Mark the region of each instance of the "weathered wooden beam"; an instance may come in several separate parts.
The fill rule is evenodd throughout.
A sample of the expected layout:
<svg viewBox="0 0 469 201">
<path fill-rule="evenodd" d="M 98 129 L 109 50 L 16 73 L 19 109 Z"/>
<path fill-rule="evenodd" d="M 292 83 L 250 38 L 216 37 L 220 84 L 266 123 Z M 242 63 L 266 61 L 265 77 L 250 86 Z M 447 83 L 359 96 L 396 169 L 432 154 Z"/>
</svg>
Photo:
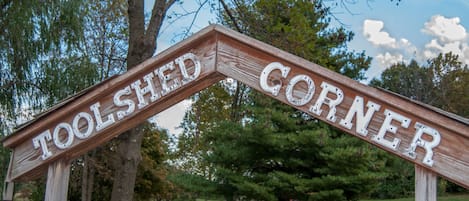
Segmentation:
<svg viewBox="0 0 469 201">
<path fill-rule="evenodd" d="M 216 30 L 220 33 L 217 49 L 217 71 L 227 76 L 237 80 L 269 96 L 298 109 L 320 120 L 391 153 L 436 173 L 464 187 L 469 189 L 469 132 L 469 124 L 467 119 L 454 117 L 432 108 L 389 92 L 370 87 L 313 63 L 246 36 L 230 30 L 220 28 Z"/>
<path fill-rule="evenodd" d="M 437 201 L 437 175 L 431 171 L 417 165 L 415 165 L 415 200 L 418 201 Z"/>
<path fill-rule="evenodd" d="M 64 104 L 54 108 L 34 121 L 24 126 L 3 141 L 3 145 L 13 149 L 13 162 L 8 174 L 7 180 L 29 180 L 44 174 L 49 164 L 59 159 L 72 159 L 100 145 L 127 130 L 134 127 L 152 116 L 224 78 L 215 71 L 216 39 L 212 26 L 190 38 L 182 42 L 154 57 L 140 64 L 127 72 L 99 84 L 73 98 Z"/>
<path fill-rule="evenodd" d="M 63 201 L 67 200 L 68 187 L 69 183 L 70 171 L 71 163 L 67 160 L 58 160 L 53 163 L 49 165 L 48 169 L 47 180 L 46 184 L 45 201 Z"/>
</svg>

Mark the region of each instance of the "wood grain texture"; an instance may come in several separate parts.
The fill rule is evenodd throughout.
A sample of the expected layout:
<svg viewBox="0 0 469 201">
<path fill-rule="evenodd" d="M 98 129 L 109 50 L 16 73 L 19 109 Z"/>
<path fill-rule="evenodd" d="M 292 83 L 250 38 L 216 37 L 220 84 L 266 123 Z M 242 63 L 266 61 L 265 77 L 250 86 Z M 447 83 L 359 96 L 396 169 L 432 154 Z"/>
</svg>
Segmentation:
<svg viewBox="0 0 469 201">
<path fill-rule="evenodd" d="M 69 181 L 71 163 L 67 160 L 59 160 L 49 165 L 48 172 L 47 180 L 46 184 L 45 201 L 61 201 L 68 200 L 67 197 Z"/>
<path fill-rule="evenodd" d="M 469 189 L 469 127 L 467 123 L 449 117 L 414 102 L 409 101 L 397 95 L 367 86 L 298 57 L 258 41 L 228 30 L 223 30 L 218 43 L 217 55 L 217 71 L 227 76 L 237 80 L 284 103 L 291 105 L 285 95 L 286 84 L 293 76 L 301 74 L 309 76 L 314 81 L 316 89 L 312 99 L 309 103 L 303 106 L 292 106 L 337 128 L 411 162 L 435 172 L 444 177 Z M 367 128 L 369 133 L 365 136 L 358 134 L 355 130 L 355 126 L 348 130 L 339 124 L 339 120 L 344 118 L 356 96 L 364 97 L 364 102 L 372 101 L 382 106 L 375 114 Z M 424 148 L 416 147 L 417 158 L 411 159 L 403 154 L 410 145 L 416 130 L 413 125 L 417 122 L 429 126 L 439 131 L 441 138 L 439 145 L 433 149 L 434 153 L 433 158 L 434 164 L 430 167 L 422 162 L 425 152 Z M 336 108 L 337 121 L 333 122 L 326 119 L 329 108 L 324 105 L 320 108 L 324 110 L 319 117 L 308 110 L 315 103 L 321 91 L 320 86 L 324 81 L 341 89 L 345 95 L 344 100 Z M 410 119 L 411 123 L 408 128 L 399 127 L 400 123 L 393 120 L 391 124 L 399 128 L 394 136 L 390 134 L 385 135 L 387 141 L 398 137 L 401 141 L 396 151 L 371 140 L 371 136 L 376 135 L 380 129 L 385 118 L 384 109 L 395 112 Z M 272 73 L 270 80 L 280 80 L 282 87 L 278 96 L 267 93 L 262 89 L 259 83 L 259 78 L 262 71 L 270 62 L 279 62 L 292 69 L 286 78 L 281 77 L 279 71 Z M 297 85 L 295 89 L 299 96 L 307 91 L 306 85 Z"/>
<path fill-rule="evenodd" d="M 434 173 L 426 169 L 416 165 L 415 168 L 415 201 L 437 201 L 437 175 Z"/>
</svg>

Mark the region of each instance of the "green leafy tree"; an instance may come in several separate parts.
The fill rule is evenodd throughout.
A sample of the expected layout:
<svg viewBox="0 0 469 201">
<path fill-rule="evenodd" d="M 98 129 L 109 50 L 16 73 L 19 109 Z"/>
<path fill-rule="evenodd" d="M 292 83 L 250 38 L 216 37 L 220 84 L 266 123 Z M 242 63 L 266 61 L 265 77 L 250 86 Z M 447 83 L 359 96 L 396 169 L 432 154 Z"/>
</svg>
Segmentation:
<svg viewBox="0 0 469 201">
<path fill-rule="evenodd" d="M 81 58 L 82 51 L 76 50 L 84 44 L 83 14 L 85 16 L 84 4 L 79 1 L 61 1 L 57 0 L 44 2 L 39 4 L 35 1 L 15 1 L 5 0 L 0 3 L 1 14 L 0 21 L 0 60 L 1 64 L 0 69 L 0 131 L 3 136 L 12 132 L 16 126 L 32 119 L 34 115 L 39 113 L 61 100 L 93 84 L 98 80 L 96 76 L 96 66 L 89 60 Z M 42 185 L 31 185 L 27 183 L 18 186 L 18 191 L 28 193 L 37 189 L 39 193 Z M 8 164 L 9 156 L 2 156 L 2 164 Z M 2 154 L 8 154 L 2 146 Z M 82 79 L 74 79 L 78 76 Z M 5 172 L 2 171 L 2 179 Z"/>
<path fill-rule="evenodd" d="M 413 59 L 409 64 L 401 63 L 395 64 L 393 65 L 382 73 L 380 80 L 374 79 L 370 82 L 371 86 L 379 87 L 395 92 L 412 99 L 417 100 L 431 104 L 435 101 L 434 87 L 432 78 L 433 76 L 432 72 L 427 68 L 422 67 Z"/>
<path fill-rule="evenodd" d="M 145 129 L 144 138 L 142 144 L 142 161 L 139 166 L 135 190 L 135 200 L 167 200 L 173 198 L 171 193 L 174 189 L 173 185 L 166 179 L 169 170 L 169 166 L 165 161 L 167 158 L 168 148 L 167 146 L 168 134 L 166 130 L 157 130 L 154 125 L 146 124 Z"/>
<path fill-rule="evenodd" d="M 198 197 L 216 198 L 216 186 L 213 182 L 214 176 L 214 170 L 212 166 L 203 159 L 206 153 L 212 150 L 211 146 L 206 143 L 205 136 L 207 132 L 212 132 L 214 128 L 222 122 L 230 119 L 232 98 L 223 83 L 218 83 L 196 94 L 192 98 L 193 103 L 190 110 L 186 112 L 184 119 L 181 125 L 183 131 L 178 138 L 177 150 L 171 154 L 171 159 L 175 165 L 176 170 L 170 174 L 169 179 L 181 188 L 179 199 L 194 199 Z"/>
<path fill-rule="evenodd" d="M 384 162 L 384 167 L 380 170 L 386 175 L 380 181 L 375 189 L 370 193 L 370 197 L 374 198 L 385 199 L 392 199 L 406 197 L 410 197 L 414 196 L 415 179 L 414 176 L 415 169 L 413 164 L 409 163 L 398 157 L 390 154 L 384 151 L 381 151 L 380 156 L 381 161 Z"/>
<path fill-rule="evenodd" d="M 370 85 L 383 88 L 395 92 L 412 99 L 440 108 L 444 110 L 467 118 L 469 114 L 467 107 L 469 103 L 469 98 L 466 94 L 469 92 L 468 81 L 468 66 L 459 61 L 459 57 L 450 52 L 445 54 L 439 54 L 436 58 L 430 59 L 426 65 L 419 66 L 414 60 L 407 64 L 396 64 L 384 71 L 379 79 L 375 79 L 370 82 Z"/>
<path fill-rule="evenodd" d="M 8 55 L 2 58 L 6 65 L 2 65 L 1 88 L 1 110 L 5 111 L 1 117 L 7 120 L 2 122 L 10 123 L 1 130 L 10 132 L 16 122 L 20 123 L 32 118 L 32 115 L 40 112 L 66 98 L 96 83 L 121 72 L 125 69 L 125 58 L 127 51 L 127 36 L 126 9 L 124 1 L 104 1 L 50 1 L 38 4 L 34 1 L 4 1 L 2 5 L 2 19 L 8 19 L 1 22 L 6 29 L 2 34 L 2 45 L 9 48 L 2 48 L 2 55 Z M 101 171 L 102 178 L 112 178 L 104 176 L 108 168 L 96 168 L 88 163 L 94 161 L 102 161 L 91 159 L 86 155 L 83 159 L 79 159 L 72 164 L 72 177 L 74 181 L 82 181 L 83 186 L 75 185 L 88 191 L 82 193 L 82 197 L 90 197 L 93 186 L 95 168 Z M 69 195 L 79 197 L 79 188 L 75 188 L 72 182 Z M 95 156 L 97 151 L 107 150 L 98 148 L 89 154 Z M 85 168 L 90 174 L 83 174 L 84 179 L 80 178 Z M 98 185 L 95 192 L 99 193 L 102 185 Z M 43 193 L 38 193 L 38 199 L 42 200 Z M 102 184 L 105 180 L 95 182 Z M 94 176 L 87 179 L 88 175 Z M 105 159 L 110 157 L 101 157 Z"/>
<path fill-rule="evenodd" d="M 183 130 L 182 134 L 178 137 L 177 152 L 173 154 L 175 159 L 183 159 L 179 163 L 179 168 L 201 176 L 209 176 L 210 172 L 207 168 L 204 168 L 205 164 L 199 164 L 201 161 L 203 153 L 209 150 L 202 140 L 206 132 L 209 132 L 221 121 L 229 119 L 231 98 L 227 91 L 224 89 L 222 84 L 220 83 L 204 90 L 192 97 L 193 104 L 190 109 L 185 115 L 184 120 L 181 126 Z M 194 160 L 183 160 L 190 157 Z"/>
<path fill-rule="evenodd" d="M 429 61 L 428 65 L 433 74 L 433 80 L 435 87 L 434 89 L 438 100 L 435 104 L 429 103 L 444 110 L 461 116 L 469 119 L 469 96 L 466 94 L 469 94 L 469 67 L 460 61 L 458 55 L 450 53 L 440 54 L 435 58 Z"/>
<path fill-rule="evenodd" d="M 35 1 L 7 1 L 1 2 L 0 37 L 0 59 L 2 63 L 0 73 L 0 104 L 2 131 L 3 136 L 11 132 L 14 126 L 32 118 L 32 114 L 37 114 L 58 101 L 94 83 L 94 66 L 90 65 L 88 61 L 82 60 L 76 61 L 80 54 L 73 50 L 83 44 L 83 22 L 82 17 L 84 13 L 81 2 L 71 1 L 50 1 L 36 5 Z M 82 79 L 68 79 L 79 75 Z M 79 72 L 75 70 L 84 68 L 88 69 Z M 62 84 L 61 88 L 57 89 L 58 82 Z M 67 83 L 62 82 L 66 79 Z"/>
<path fill-rule="evenodd" d="M 458 115 L 467 118 L 469 117 L 469 84 L 469 70 L 468 66 L 459 61 L 459 57 L 450 52 L 445 54 L 441 53 L 435 58 L 429 60 L 426 65 L 420 65 L 413 61 L 408 64 L 401 63 L 393 65 L 382 73 L 381 77 L 370 82 L 371 86 L 378 87 L 398 93 L 411 99 L 419 101 Z M 391 198 L 410 195 L 414 180 L 413 166 L 396 157 L 384 156 L 389 161 L 386 167 L 390 172 L 386 178 L 380 184 L 379 190 L 372 194 L 377 197 Z M 460 191 L 464 189 L 453 184 L 447 184 L 443 179 L 440 183 L 440 190 L 445 191 L 444 187 L 449 191 Z"/>
</svg>

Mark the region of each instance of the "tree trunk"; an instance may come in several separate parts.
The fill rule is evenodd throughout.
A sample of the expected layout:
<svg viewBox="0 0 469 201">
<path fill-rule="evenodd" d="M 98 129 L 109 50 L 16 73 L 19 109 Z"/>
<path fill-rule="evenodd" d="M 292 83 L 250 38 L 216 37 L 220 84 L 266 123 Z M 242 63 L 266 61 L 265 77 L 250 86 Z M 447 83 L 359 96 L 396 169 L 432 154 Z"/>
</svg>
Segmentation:
<svg viewBox="0 0 469 201">
<path fill-rule="evenodd" d="M 134 188 L 138 165 L 141 160 L 141 154 L 140 154 L 142 138 L 143 138 L 142 125 L 132 129 L 119 136 L 117 140 L 119 144 L 117 146 L 117 156 L 114 165 L 116 169 L 114 175 L 114 180 L 111 198 L 112 201 L 128 201 L 133 200 Z"/>
<path fill-rule="evenodd" d="M 84 155 L 84 162 L 82 178 L 82 189 L 81 196 L 82 194 L 81 200 L 84 201 L 92 201 L 92 195 L 94 182 L 95 170 L 95 165 L 92 159 L 96 157 L 96 150 L 91 151 L 91 156 L 87 155 L 90 153 L 88 153 Z"/>
<path fill-rule="evenodd" d="M 147 59 L 151 57 L 156 49 L 156 39 L 167 10 L 176 0 L 156 0 L 152 12 L 149 24 L 147 29 L 145 29 L 144 6 L 144 0 L 128 0 L 129 43 L 127 59 L 127 68 L 128 70 Z M 111 197 L 111 201 L 129 201 L 133 200 L 134 189 L 138 166 L 141 160 L 140 150 L 143 137 L 143 124 L 122 134 L 116 139 L 117 149 L 117 156 L 114 162 L 115 169 L 113 187 Z"/>
<path fill-rule="evenodd" d="M 88 153 L 86 153 L 83 158 L 84 162 L 82 175 L 81 198 L 82 201 L 88 201 L 87 198 L 88 192 L 88 174 L 89 160 Z"/>
</svg>

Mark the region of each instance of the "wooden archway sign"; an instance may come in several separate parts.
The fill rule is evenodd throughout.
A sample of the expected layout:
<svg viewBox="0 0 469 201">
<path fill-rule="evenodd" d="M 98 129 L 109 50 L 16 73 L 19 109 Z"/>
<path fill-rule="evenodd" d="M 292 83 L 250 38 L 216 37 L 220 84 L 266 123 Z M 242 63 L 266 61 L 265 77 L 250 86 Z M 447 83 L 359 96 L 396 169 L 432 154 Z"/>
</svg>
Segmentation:
<svg viewBox="0 0 469 201">
<path fill-rule="evenodd" d="M 60 200 L 67 191 L 69 166 L 68 162 L 144 121 L 150 117 L 226 77 L 230 77 L 313 116 L 352 135 L 416 164 L 417 172 L 434 172 L 423 176 L 433 178 L 435 173 L 469 189 L 469 125 L 468 120 L 404 98 L 395 94 L 367 86 L 317 65 L 256 40 L 214 24 L 204 29 L 188 39 L 170 48 L 157 56 L 146 61 L 122 75 L 114 77 L 88 89 L 56 106 L 19 129 L 13 134 L 3 139 L 3 145 L 13 150 L 7 177 L 7 182 L 30 180 L 44 174 L 48 169 L 47 200 Z M 435 185 L 425 185 L 423 191 L 427 191 Z M 64 191 L 61 196 L 54 195 L 54 191 Z M 65 177 L 65 181 L 59 177 Z"/>
</svg>

